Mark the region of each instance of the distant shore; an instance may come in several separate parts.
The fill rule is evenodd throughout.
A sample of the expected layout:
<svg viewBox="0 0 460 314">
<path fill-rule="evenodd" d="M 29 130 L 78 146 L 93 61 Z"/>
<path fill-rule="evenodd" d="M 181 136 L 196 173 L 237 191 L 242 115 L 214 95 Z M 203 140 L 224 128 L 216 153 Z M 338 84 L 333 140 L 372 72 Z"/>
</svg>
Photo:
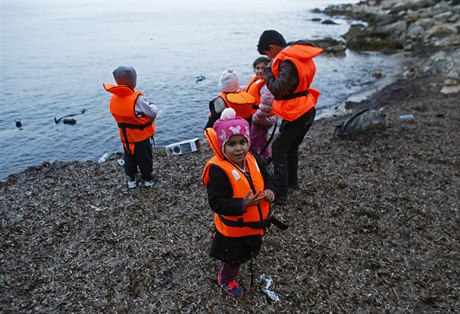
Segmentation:
<svg viewBox="0 0 460 314">
<path fill-rule="evenodd" d="M 358 23 L 353 24 L 344 36 L 347 48 L 359 51 L 380 51 L 391 54 L 402 51 L 407 58 L 407 65 L 403 73 L 403 78 L 412 78 L 430 75 L 436 75 L 443 76 L 451 81 L 446 84 L 451 87 L 456 86 L 455 92 L 459 91 L 458 82 L 460 78 L 460 35 L 457 27 L 460 16 L 460 3 L 456 1 L 426 0 L 419 1 L 368 0 L 353 4 L 334 5 L 326 8 L 323 13 L 333 16 L 340 16 L 366 22 L 366 24 Z"/>
</svg>

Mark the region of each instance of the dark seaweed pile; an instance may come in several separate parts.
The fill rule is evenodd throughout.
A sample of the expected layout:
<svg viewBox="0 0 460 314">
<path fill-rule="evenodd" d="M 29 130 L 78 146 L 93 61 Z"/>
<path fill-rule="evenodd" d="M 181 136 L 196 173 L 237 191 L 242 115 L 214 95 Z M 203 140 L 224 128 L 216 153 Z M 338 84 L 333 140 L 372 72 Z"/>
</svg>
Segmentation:
<svg viewBox="0 0 460 314">
<path fill-rule="evenodd" d="M 122 155 L 114 154 L 106 163 L 86 162 L 49 162 L 10 176 L 0 183 L 1 204 L 1 288 L 0 307 L 3 312 L 123 312 L 201 312 L 216 313 L 241 312 L 247 313 L 364 312 L 456 312 L 460 307 L 459 245 L 460 235 L 459 197 L 460 193 L 460 113 L 458 95 L 440 95 L 441 79 L 433 78 L 403 81 L 405 88 L 387 87 L 373 104 L 387 112 L 391 125 L 380 137 L 355 141 L 345 141 L 333 137 L 334 124 L 338 117 L 315 122 L 301 148 L 300 190 L 292 192 L 288 206 L 273 206 L 273 214 L 291 227 L 285 232 L 273 226 L 268 230 L 260 256 L 254 261 L 255 287 L 250 287 L 250 265 L 243 265 L 239 278 L 247 293 L 243 300 L 234 300 L 222 293 L 215 283 L 219 263 L 208 257 L 213 225 L 204 187 L 201 182 L 201 171 L 211 152 L 205 143 L 198 153 L 170 158 L 162 149 L 154 149 L 154 165 L 158 183 L 152 190 L 141 187 L 127 191 L 122 169 L 116 161 Z M 279 295 L 280 303 L 270 301 L 261 290 L 260 274 L 270 275 L 274 282 L 270 289 Z M 414 114 L 413 120 L 399 121 L 399 114 Z"/>
</svg>

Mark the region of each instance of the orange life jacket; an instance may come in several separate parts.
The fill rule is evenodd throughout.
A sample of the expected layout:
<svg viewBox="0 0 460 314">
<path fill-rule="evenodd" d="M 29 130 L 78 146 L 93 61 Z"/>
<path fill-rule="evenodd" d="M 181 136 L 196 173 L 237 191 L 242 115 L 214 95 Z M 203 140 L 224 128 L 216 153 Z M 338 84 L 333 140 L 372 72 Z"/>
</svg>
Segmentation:
<svg viewBox="0 0 460 314">
<path fill-rule="evenodd" d="M 255 98 L 255 103 L 257 106 L 260 102 L 260 99 L 261 95 L 260 94 L 260 90 L 263 86 L 265 83 L 264 79 L 259 79 L 257 75 L 254 75 L 251 79 L 246 87 L 245 91 L 251 95 Z"/>
<path fill-rule="evenodd" d="M 323 49 L 321 48 L 298 43 L 292 45 L 287 47 L 278 53 L 273 60 L 272 71 L 275 77 L 279 78 L 279 66 L 282 61 L 289 60 L 294 63 L 298 73 L 299 83 L 293 94 L 284 95 L 275 99 L 272 105 L 273 112 L 283 119 L 289 121 L 293 121 L 298 118 L 311 109 L 316 106 L 317 100 L 320 94 L 319 91 L 310 87 L 316 72 L 316 67 L 312 59 L 321 53 Z"/>
<path fill-rule="evenodd" d="M 104 84 L 105 90 L 113 94 L 110 101 L 110 111 L 118 125 L 120 138 L 126 149 L 132 154 L 134 154 L 134 143 L 143 141 L 154 135 L 155 133 L 154 123 L 152 119 L 146 116 L 140 117 L 136 117 L 135 108 L 136 101 L 139 95 L 143 95 L 141 91 L 135 91 L 124 85 L 120 85 Z"/>
<path fill-rule="evenodd" d="M 252 185 L 244 173 L 237 167 L 224 158 L 222 152 L 218 149 L 217 138 L 214 129 L 210 128 L 205 130 L 205 136 L 216 155 L 209 160 L 205 166 L 202 173 L 202 178 L 205 185 L 209 183 L 209 172 L 211 165 L 216 165 L 226 172 L 232 186 L 234 198 L 244 198 L 248 191 L 252 191 L 252 195 L 258 191 L 264 191 L 264 180 L 256 161 L 255 157 L 248 153 L 245 163 L 245 169 L 251 177 Z M 247 207 L 247 212 L 239 216 L 228 216 L 214 213 L 214 222 L 217 230 L 226 237 L 240 237 L 252 235 L 264 235 L 264 228 L 268 227 L 269 223 L 270 206 L 267 201 L 261 200 L 258 204 Z"/>
<path fill-rule="evenodd" d="M 244 91 L 236 91 L 238 92 L 223 93 L 225 92 L 219 93 L 218 97 L 222 98 L 228 108 L 232 108 L 236 111 L 236 115 L 246 119 L 250 118 L 255 112 L 257 110 L 256 101 L 253 96 L 248 93 Z"/>
</svg>

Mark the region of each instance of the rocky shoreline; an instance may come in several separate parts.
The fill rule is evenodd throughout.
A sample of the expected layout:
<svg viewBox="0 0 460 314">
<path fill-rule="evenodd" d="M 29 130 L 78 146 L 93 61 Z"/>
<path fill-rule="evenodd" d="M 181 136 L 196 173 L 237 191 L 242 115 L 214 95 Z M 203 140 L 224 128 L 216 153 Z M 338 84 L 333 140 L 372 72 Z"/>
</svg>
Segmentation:
<svg viewBox="0 0 460 314">
<path fill-rule="evenodd" d="M 323 13 L 333 16 L 340 16 L 355 20 L 362 20 L 363 23 L 354 23 L 344 37 L 348 48 L 360 51 L 368 50 L 389 53 L 404 51 L 408 58 L 409 65 L 402 75 L 406 78 L 410 78 L 431 75 L 439 75 L 450 79 L 448 86 L 457 86 L 460 78 L 460 2 L 456 0 L 452 1 L 434 0 L 368 0 L 353 4 L 336 5 L 326 8 Z"/>
<path fill-rule="evenodd" d="M 356 141 L 344 141 L 333 136 L 334 126 L 339 117 L 319 120 L 315 123 L 301 147 L 300 189 L 291 193 L 288 206 L 273 206 L 273 214 L 291 227 L 284 232 L 272 226 L 268 231 L 261 254 L 254 263 L 255 287 L 250 287 L 250 265 L 244 265 L 239 280 L 248 292 L 244 300 L 233 300 L 222 294 L 215 282 L 218 263 L 208 257 L 212 227 L 211 214 L 200 177 L 204 164 L 212 155 L 205 143 L 198 152 L 172 158 L 162 149 L 154 149 L 154 166 L 157 185 L 152 189 L 127 190 L 122 169 L 117 161 L 122 155 L 114 154 L 102 165 L 92 161 L 44 163 L 8 177 L 0 183 L 2 249 L 0 306 L 5 313 L 92 312 L 216 313 L 241 312 L 292 313 L 315 312 L 456 312 L 460 306 L 460 289 L 458 263 L 460 256 L 460 133 L 459 94 L 454 83 L 445 93 L 448 80 L 458 81 L 458 64 L 443 72 L 431 60 L 442 51 L 458 53 L 458 46 L 440 47 L 430 53 L 427 45 L 425 62 L 433 67 L 418 66 L 416 62 L 408 68 L 407 75 L 364 102 L 347 104 L 349 111 L 367 106 L 385 110 L 391 126 L 378 137 Z M 445 1 L 371 1 L 343 7 L 341 12 L 354 12 L 354 19 L 363 12 L 384 10 L 408 18 L 409 8 L 395 12 L 403 4 L 418 4 L 423 13 Z M 274 280 L 270 289 L 279 295 L 280 302 L 272 302 L 261 290 L 260 274 L 270 275 Z M 412 120 L 399 120 L 400 114 L 413 114 Z M 418 51 L 408 51 L 408 58 L 418 58 Z M 458 14 L 458 6 L 448 4 L 453 14 Z M 368 29 L 374 27 L 370 19 Z"/>
</svg>

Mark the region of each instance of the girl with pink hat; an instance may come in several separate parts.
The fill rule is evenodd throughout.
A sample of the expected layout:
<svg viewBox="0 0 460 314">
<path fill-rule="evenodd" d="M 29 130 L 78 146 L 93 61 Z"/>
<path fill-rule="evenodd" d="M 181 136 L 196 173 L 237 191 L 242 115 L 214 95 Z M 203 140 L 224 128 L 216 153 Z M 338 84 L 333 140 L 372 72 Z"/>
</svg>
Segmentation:
<svg viewBox="0 0 460 314">
<path fill-rule="evenodd" d="M 277 191 L 268 172 L 249 151 L 250 143 L 250 130 L 249 123 L 244 119 L 236 116 L 235 110 L 228 108 L 222 112 L 220 119 L 215 122 L 214 127 L 205 129 L 205 136 L 215 154 L 205 165 L 202 175 L 203 181 L 207 189 L 209 204 L 214 213 L 215 232 L 213 238 L 210 256 L 221 261 L 221 265 L 217 280 L 219 286 L 232 297 L 240 298 L 244 296 L 244 290 L 235 280 L 242 264 L 257 256 L 260 250 L 265 229 L 270 223 L 270 203 L 276 199 Z"/>
</svg>

